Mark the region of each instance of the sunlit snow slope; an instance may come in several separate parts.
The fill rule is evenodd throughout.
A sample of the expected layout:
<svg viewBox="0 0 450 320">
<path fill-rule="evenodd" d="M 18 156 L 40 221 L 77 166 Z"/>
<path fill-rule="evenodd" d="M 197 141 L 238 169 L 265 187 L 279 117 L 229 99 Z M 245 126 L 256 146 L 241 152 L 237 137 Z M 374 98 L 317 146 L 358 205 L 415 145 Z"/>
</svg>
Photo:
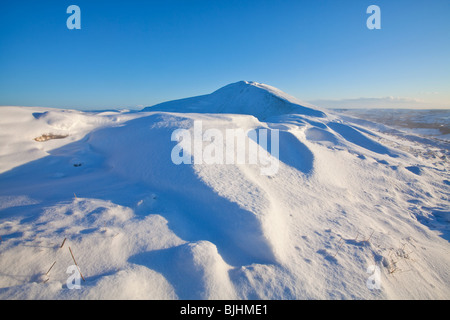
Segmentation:
<svg viewBox="0 0 450 320">
<path fill-rule="evenodd" d="M 448 160 L 436 150 L 346 121 L 338 115 L 300 101 L 268 85 L 243 81 L 226 86 L 208 95 L 163 103 L 134 113 L 118 112 L 91 113 L 67 110 L 14 107 L 0 107 L 0 299 L 373 299 L 450 299 L 449 190 Z M 176 129 L 186 129 L 194 135 L 194 124 L 200 121 L 204 132 L 210 128 L 224 135 L 230 129 L 279 131 L 279 168 L 273 175 L 261 174 L 262 163 L 208 164 L 193 160 L 191 164 L 174 164 L 170 158 L 177 143 L 171 136 Z M 66 269 L 74 263 L 69 246 L 82 274 L 81 289 L 68 289 Z M 379 289 L 369 285 L 376 275 L 374 269 L 379 271 Z M 248 136 L 246 145 L 262 148 Z M 213 142 L 202 142 L 206 147 Z"/>
</svg>

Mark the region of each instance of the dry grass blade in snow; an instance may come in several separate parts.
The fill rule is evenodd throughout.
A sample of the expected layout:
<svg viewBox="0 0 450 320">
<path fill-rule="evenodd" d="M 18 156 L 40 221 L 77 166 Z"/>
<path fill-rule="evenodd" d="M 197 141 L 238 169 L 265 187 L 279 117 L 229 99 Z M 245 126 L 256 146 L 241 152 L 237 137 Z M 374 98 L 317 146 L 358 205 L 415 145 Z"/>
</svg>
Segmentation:
<svg viewBox="0 0 450 320">
<path fill-rule="evenodd" d="M 38 142 L 43 142 L 54 139 L 63 139 L 68 137 L 68 135 L 50 134 L 44 134 L 40 136 L 35 138 L 34 140 Z"/>
</svg>

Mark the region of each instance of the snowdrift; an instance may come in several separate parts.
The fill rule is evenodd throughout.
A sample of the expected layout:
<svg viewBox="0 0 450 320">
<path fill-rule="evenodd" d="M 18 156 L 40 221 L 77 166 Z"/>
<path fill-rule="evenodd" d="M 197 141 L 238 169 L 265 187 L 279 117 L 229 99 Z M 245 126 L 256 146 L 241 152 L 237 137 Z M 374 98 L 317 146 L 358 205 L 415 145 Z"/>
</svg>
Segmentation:
<svg viewBox="0 0 450 320">
<path fill-rule="evenodd" d="M 441 156 L 442 151 L 346 121 L 338 115 L 300 101 L 268 85 L 244 81 L 229 85 L 207 95 L 163 103 L 134 113 L 124 112 L 89 113 L 76 111 L 38 108 L 0 107 L 0 237 L 0 299 L 394 299 L 446 299 L 450 297 L 448 196 L 450 188 L 447 159 Z M 193 132 L 195 121 L 201 121 L 204 130 L 213 129 L 224 134 L 230 129 L 279 131 L 279 169 L 274 175 L 260 175 L 261 164 L 240 163 L 222 164 L 173 164 L 171 154 L 177 142 L 172 139 L 173 132 L 180 128 Z M 69 289 L 67 268 L 74 264 L 74 257 L 83 277 L 80 289 Z M 49 134 L 67 137 L 38 141 L 34 138 Z M 247 137 L 247 144 L 260 147 L 259 142 Z"/>
</svg>

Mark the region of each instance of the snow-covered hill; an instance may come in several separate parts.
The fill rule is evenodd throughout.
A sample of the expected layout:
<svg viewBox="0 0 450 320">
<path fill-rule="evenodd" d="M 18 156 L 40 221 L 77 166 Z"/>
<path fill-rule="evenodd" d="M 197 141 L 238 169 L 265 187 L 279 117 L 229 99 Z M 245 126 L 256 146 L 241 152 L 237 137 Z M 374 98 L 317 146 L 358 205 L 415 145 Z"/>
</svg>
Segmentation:
<svg viewBox="0 0 450 320">
<path fill-rule="evenodd" d="M 317 117 L 325 117 L 325 112 L 321 109 L 299 100 L 273 87 L 268 85 L 250 81 L 241 81 L 239 82 L 230 84 L 212 93 L 207 95 L 166 102 L 150 107 L 144 109 L 144 111 L 159 111 L 189 113 L 217 113 L 240 114 L 252 115 L 261 120 L 265 119 L 272 116 L 292 113 Z"/>
<path fill-rule="evenodd" d="M 96 113 L 40 108 L 0 107 L 0 299 L 382 299 L 450 299 L 449 190 L 448 161 L 440 150 L 345 121 L 339 115 L 302 102 L 270 86 L 253 82 L 237 82 L 208 95 L 163 103 L 137 112 L 110 112 Z M 260 174 L 264 163 L 236 162 L 209 163 L 196 160 L 195 149 L 188 156 L 194 158 L 191 164 L 175 164 L 171 159 L 178 142 L 172 138 L 176 130 L 183 129 L 194 137 L 197 123 L 202 125 L 202 132 L 214 132 L 216 139 L 201 141 L 202 151 L 213 145 L 231 129 L 279 134 L 279 164 L 274 174 Z M 74 258 L 82 274 L 81 289 L 69 289 L 67 268 L 74 264 Z M 263 146 L 247 134 L 245 156 Z M 224 138 L 224 148 L 232 143 Z"/>
</svg>

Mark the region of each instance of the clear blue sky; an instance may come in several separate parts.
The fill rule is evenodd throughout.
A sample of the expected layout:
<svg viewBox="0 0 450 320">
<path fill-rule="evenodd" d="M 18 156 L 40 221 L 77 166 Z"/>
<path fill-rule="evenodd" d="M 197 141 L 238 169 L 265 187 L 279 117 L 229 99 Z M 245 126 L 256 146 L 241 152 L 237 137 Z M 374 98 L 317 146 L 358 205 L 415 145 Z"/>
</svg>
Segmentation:
<svg viewBox="0 0 450 320">
<path fill-rule="evenodd" d="M 439 104 L 450 104 L 450 0 L 312 0 L 308 1 L 222 0 L 99 1 L 93 0 L 22 1 L 22 0 L 0 2 L 0 105 L 16 105 L 92 109 L 146 106 L 169 100 L 209 93 L 231 82 L 250 80 L 270 84 L 302 100 L 398 97 L 419 99 Z M 70 30 L 66 28 L 67 8 L 71 3 L 81 7 L 81 30 Z M 366 27 L 367 7 L 373 3 L 381 8 L 381 30 L 370 30 Z"/>
</svg>

